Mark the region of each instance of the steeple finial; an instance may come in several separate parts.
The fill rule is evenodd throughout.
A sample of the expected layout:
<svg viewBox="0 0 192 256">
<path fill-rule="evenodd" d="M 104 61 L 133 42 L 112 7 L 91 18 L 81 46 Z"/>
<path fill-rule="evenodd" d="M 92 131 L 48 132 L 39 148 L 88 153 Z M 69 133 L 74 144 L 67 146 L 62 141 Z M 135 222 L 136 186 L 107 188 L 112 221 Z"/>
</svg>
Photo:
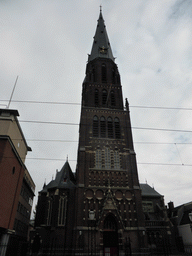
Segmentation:
<svg viewBox="0 0 192 256">
<path fill-rule="evenodd" d="M 100 5 L 100 13 L 102 13 L 102 5 Z"/>
</svg>

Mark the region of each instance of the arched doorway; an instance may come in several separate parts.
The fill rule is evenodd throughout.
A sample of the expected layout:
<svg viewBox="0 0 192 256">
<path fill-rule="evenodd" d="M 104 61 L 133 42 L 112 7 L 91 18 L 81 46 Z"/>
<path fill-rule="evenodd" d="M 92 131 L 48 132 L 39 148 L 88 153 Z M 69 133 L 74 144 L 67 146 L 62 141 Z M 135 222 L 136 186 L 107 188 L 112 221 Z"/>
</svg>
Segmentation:
<svg viewBox="0 0 192 256">
<path fill-rule="evenodd" d="M 104 222 L 103 237 L 104 255 L 105 256 L 118 256 L 118 234 L 117 223 L 115 217 L 111 214 L 107 216 Z"/>
</svg>

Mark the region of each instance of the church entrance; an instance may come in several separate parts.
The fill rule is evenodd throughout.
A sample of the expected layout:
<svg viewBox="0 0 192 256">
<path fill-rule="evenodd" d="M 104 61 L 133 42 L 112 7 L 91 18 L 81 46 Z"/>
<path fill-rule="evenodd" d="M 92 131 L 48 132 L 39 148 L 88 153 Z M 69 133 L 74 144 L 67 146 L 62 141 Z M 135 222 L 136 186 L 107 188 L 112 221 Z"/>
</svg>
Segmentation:
<svg viewBox="0 0 192 256">
<path fill-rule="evenodd" d="M 117 224 L 115 219 L 113 215 L 112 216 L 111 214 L 107 216 L 104 222 L 103 242 L 104 248 L 104 256 L 118 256 L 118 239 Z"/>
</svg>

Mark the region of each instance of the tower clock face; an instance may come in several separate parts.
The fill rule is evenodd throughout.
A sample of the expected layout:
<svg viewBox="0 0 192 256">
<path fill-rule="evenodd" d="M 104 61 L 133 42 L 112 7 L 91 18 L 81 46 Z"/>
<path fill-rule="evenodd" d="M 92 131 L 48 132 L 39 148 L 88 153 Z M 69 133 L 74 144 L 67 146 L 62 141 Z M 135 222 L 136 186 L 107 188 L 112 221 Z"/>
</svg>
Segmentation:
<svg viewBox="0 0 192 256">
<path fill-rule="evenodd" d="M 102 54 L 106 54 L 107 52 L 107 48 L 106 48 L 103 46 L 99 48 L 100 53 Z"/>
</svg>

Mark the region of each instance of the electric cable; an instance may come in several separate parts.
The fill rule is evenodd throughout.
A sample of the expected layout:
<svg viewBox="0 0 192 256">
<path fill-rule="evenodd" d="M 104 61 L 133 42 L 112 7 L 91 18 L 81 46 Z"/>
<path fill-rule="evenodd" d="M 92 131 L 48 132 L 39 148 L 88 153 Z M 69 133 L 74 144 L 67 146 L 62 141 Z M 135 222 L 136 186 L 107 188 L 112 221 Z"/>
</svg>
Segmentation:
<svg viewBox="0 0 192 256">
<path fill-rule="evenodd" d="M 11 102 L 19 103 L 23 103 L 40 104 L 44 104 L 61 105 L 73 105 L 80 106 L 81 104 L 82 103 L 66 102 L 62 102 L 42 101 L 26 100 L 12 100 Z M 178 107 L 169 107 L 153 106 L 140 106 L 134 105 L 136 106 L 132 105 L 133 106 L 129 105 L 130 108 L 140 108 L 155 109 L 172 110 L 186 110 L 191 111 L 192 109 L 192 108 Z M 1 102 L 5 102 L 9 100 L 7 100 L 0 100 Z"/>
</svg>

